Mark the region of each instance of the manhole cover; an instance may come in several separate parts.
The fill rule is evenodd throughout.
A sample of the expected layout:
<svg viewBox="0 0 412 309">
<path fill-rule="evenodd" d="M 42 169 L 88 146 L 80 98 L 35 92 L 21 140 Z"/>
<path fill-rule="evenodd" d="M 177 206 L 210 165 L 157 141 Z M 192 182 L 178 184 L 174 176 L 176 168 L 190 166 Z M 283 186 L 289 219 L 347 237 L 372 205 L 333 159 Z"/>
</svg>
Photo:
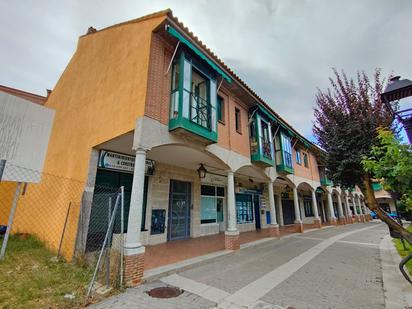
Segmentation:
<svg viewBox="0 0 412 309">
<path fill-rule="evenodd" d="M 158 298 L 173 298 L 178 296 L 183 293 L 183 290 L 173 287 L 161 287 L 157 288 L 154 288 L 147 292 L 151 297 Z"/>
</svg>

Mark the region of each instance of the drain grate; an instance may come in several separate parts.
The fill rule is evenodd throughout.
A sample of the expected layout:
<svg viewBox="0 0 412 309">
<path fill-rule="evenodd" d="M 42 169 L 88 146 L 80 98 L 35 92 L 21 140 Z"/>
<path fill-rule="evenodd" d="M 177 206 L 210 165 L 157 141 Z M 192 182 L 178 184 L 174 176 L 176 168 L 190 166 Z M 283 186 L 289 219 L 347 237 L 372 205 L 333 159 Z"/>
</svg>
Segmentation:
<svg viewBox="0 0 412 309">
<path fill-rule="evenodd" d="M 155 298 L 173 298 L 178 296 L 182 294 L 184 292 L 181 289 L 173 287 L 160 287 L 152 289 L 146 293 L 148 294 L 148 295 Z"/>
</svg>

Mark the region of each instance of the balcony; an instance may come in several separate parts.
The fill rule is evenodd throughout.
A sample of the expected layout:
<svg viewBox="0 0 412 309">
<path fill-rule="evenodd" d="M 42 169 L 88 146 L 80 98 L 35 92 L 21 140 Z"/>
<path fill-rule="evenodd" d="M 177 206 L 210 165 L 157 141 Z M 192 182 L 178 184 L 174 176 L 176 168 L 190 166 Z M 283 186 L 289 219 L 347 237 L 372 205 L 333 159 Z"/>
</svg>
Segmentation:
<svg viewBox="0 0 412 309">
<path fill-rule="evenodd" d="M 378 191 L 383 190 L 383 188 L 381 184 L 382 183 L 377 182 L 373 182 L 372 184 L 372 188 L 374 191 Z"/>
<path fill-rule="evenodd" d="M 174 64 L 172 75 L 172 86 L 170 107 L 169 130 L 200 141 L 206 144 L 214 143 L 218 141 L 216 110 L 217 91 L 216 90 L 216 80 L 210 76 L 210 72 L 204 69 L 202 70 L 197 66 L 192 58 L 186 58 L 183 51 L 178 59 Z"/>
<path fill-rule="evenodd" d="M 252 112 L 253 117 L 250 124 L 250 128 L 249 132 L 250 136 L 251 158 L 252 162 L 262 167 L 274 166 L 274 152 L 271 132 L 270 129 L 269 120 L 262 114 L 257 111 Z"/>
<path fill-rule="evenodd" d="M 276 161 L 277 163 L 276 168 L 279 173 L 290 174 L 294 174 L 292 155 L 291 137 L 285 131 L 281 131 L 275 139 L 276 141 Z"/>
<path fill-rule="evenodd" d="M 292 160 L 292 154 L 284 151 L 282 153 L 282 159 L 283 157 L 282 163 L 277 165 L 276 168 L 279 173 L 293 174 L 294 172 Z"/>
<path fill-rule="evenodd" d="M 322 176 L 324 177 L 321 177 L 320 181 L 321 185 L 326 186 L 332 186 L 333 184 L 333 182 L 326 176 Z"/>
</svg>

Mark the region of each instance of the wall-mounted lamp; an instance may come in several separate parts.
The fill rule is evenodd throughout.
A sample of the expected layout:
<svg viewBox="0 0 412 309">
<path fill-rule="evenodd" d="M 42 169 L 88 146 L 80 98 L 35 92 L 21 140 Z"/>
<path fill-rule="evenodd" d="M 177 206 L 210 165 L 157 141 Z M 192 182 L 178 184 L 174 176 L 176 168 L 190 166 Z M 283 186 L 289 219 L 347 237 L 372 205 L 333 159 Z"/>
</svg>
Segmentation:
<svg viewBox="0 0 412 309">
<path fill-rule="evenodd" d="M 200 164 L 200 166 L 197 171 L 199 176 L 199 178 L 203 179 L 204 177 L 205 179 L 207 171 L 203 164 Z"/>
</svg>

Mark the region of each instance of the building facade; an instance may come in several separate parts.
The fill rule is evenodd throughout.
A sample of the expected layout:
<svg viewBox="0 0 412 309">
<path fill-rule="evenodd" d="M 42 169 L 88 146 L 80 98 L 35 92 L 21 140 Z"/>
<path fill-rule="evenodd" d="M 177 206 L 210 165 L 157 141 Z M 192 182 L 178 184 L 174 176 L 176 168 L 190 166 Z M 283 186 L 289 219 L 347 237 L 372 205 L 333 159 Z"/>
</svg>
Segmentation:
<svg viewBox="0 0 412 309">
<path fill-rule="evenodd" d="M 126 235 L 126 281 L 131 285 L 139 283 L 142 277 L 145 246 L 225 232 L 225 247 L 232 250 L 239 249 L 239 233 L 261 229 L 270 229 L 271 236 L 279 236 L 279 226 L 290 225 L 301 233 L 307 223 L 320 228 L 324 224 L 343 224 L 364 220 L 367 212 L 360 190 L 345 191 L 331 185 L 321 164 L 321 150 L 306 139 L 275 112 L 229 68 L 172 15 L 171 11 L 163 11 L 97 31 L 92 28 L 80 39 L 75 53 L 44 105 L 53 108 L 56 113 L 45 166 L 46 172 L 86 182 L 84 192 L 76 198 L 82 207 L 70 214 L 73 221 L 83 218 L 82 229 L 91 234 L 92 221 L 100 220 L 96 202 L 95 186 L 125 187 Z M 87 237 L 79 237 L 79 229 L 67 232 L 77 234 L 72 246 L 74 252 L 88 252 Z"/>
</svg>

